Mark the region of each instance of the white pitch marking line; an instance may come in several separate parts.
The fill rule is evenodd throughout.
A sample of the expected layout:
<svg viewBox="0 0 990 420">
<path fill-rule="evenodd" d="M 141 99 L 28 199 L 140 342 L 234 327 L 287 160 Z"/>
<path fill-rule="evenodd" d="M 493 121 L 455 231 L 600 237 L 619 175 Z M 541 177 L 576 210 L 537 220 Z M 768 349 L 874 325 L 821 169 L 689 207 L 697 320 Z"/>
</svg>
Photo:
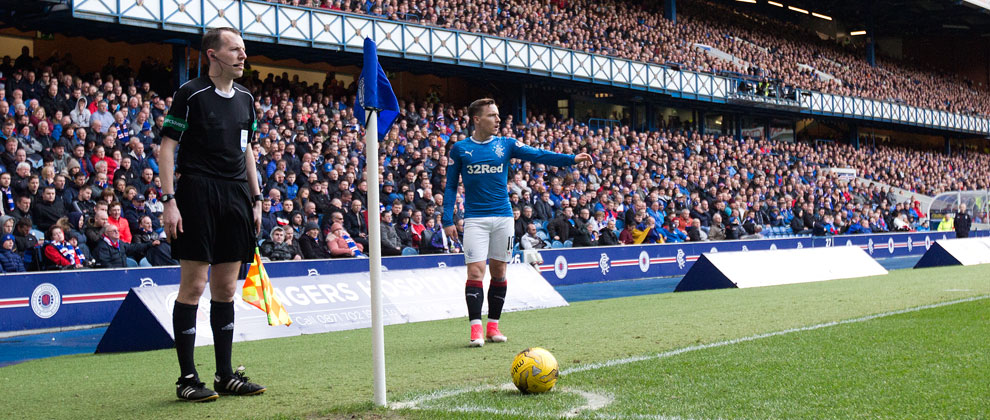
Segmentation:
<svg viewBox="0 0 990 420">
<path fill-rule="evenodd" d="M 586 400 L 586 404 L 571 410 L 561 416 L 567 418 L 572 418 L 577 416 L 584 411 L 596 411 L 612 403 L 614 399 L 611 395 L 599 394 L 575 389 L 566 391 L 578 394 Z"/>
<path fill-rule="evenodd" d="M 940 307 L 990 298 L 990 295 L 982 295 L 950 301 L 885 312 L 846 320 L 828 322 L 804 327 L 792 328 L 784 330 L 706 344 L 690 346 L 665 352 L 650 356 L 641 356 L 612 360 L 600 363 L 595 363 L 579 366 L 561 371 L 560 375 L 564 375 L 637 362 L 646 360 L 666 358 L 694 351 L 725 346 L 798 332 L 810 331 L 840 325 L 862 322 L 885 317 Z"/>
<path fill-rule="evenodd" d="M 564 375 L 654 359 L 662 359 L 694 351 L 720 347 L 798 332 L 809 331 L 840 325 L 857 323 L 890 316 L 937 308 L 962 303 L 988 299 L 990 295 L 983 295 L 932 304 L 924 305 L 855 318 L 789 329 L 701 345 L 690 346 L 665 352 L 650 356 L 640 356 L 584 365 L 561 371 L 560 375 Z M 512 390 L 513 384 L 504 384 L 500 386 L 491 385 L 476 387 L 434 391 L 408 401 L 389 403 L 390 409 L 420 409 L 419 405 L 425 402 L 436 400 L 471 392 L 495 389 Z M 597 410 L 611 403 L 614 399 L 610 396 L 575 390 L 561 391 L 564 392 L 574 392 L 585 398 L 589 403 L 564 413 L 560 417 L 576 417 L 581 411 Z M 471 406 L 436 408 L 442 411 L 473 412 L 484 412 L 494 414 L 519 415 L 526 414 L 513 410 L 504 410 Z M 622 418 L 665 420 L 685 420 L 681 417 L 660 415 L 631 415 Z M 619 417 L 594 413 L 594 418 L 615 419 Z"/>
</svg>

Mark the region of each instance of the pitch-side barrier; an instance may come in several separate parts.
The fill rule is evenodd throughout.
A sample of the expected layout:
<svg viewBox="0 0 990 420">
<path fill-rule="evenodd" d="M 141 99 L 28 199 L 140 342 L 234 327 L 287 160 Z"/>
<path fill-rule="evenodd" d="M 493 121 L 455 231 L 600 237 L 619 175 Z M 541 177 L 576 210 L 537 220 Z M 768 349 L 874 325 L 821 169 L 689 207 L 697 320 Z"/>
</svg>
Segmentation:
<svg viewBox="0 0 990 420">
<path fill-rule="evenodd" d="M 675 288 L 676 292 L 687 291 L 732 288 L 746 288 L 812 282 L 879 275 L 884 275 L 889 272 L 863 250 L 857 247 L 844 246 L 819 249 L 798 249 L 733 252 L 705 253 L 691 268 Z"/>
<path fill-rule="evenodd" d="M 920 268 L 956 265 L 962 265 L 966 266 L 990 263 L 990 237 L 983 237 L 979 238 L 967 238 L 939 240 L 929 248 L 913 268 Z"/>
<path fill-rule="evenodd" d="M 954 232 L 921 232 L 889 234 L 668 244 L 630 246 L 554 249 L 539 251 L 544 262 L 537 267 L 545 279 L 553 286 L 580 283 L 676 276 L 684 275 L 703 252 L 714 252 L 854 246 L 863 249 L 875 259 L 922 254 L 938 240 L 953 238 Z M 0 337 L 109 323 L 131 288 L 179 284 L 179 273 L 177 267 L 104 270 L 77 270 L 36 273 L 0 275 L 4 287 L 0 289 Z M 293 277 L 368 272 L 368 259 L 332 259 L 266 263 L 266 269 L 272 278 Z M 463 266 L 463 255 L 442 254 L 383 258 L 383 269 L 400 270 Z M 972 236 L 986 237 L 989 231 L 974 231 Z"/>
</svg>

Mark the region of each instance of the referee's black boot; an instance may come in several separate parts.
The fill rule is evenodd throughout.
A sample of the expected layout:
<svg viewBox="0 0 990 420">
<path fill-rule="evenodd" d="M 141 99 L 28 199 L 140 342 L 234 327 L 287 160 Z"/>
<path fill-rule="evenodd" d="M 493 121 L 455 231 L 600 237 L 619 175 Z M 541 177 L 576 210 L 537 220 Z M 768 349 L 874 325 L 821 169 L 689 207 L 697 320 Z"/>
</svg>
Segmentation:
<svg viewBox="0 0 990 420">
<path fill-rule="evenodd" d="M 207 402 L 215 400 L 219 398 L 218 393 L 206 388 L 204 383 L 199 381 L 198 377 L 191 374 L 184 377 L 180 377 L 176 384 L 177 388 L 176 392 L 179 399 L 194 402 Z"/>
<path fill-rule="evenodd" d="M 244 367 L 240 365 L 233 375 L 225 378 L 221 378 L 215 375 L 214 389 L 221 395 L 240 395 L 244 396 L 257 395 L 264 393 L 266 390 L 265 386 L 250 382 L 248 377 L 244 376 Z"/>
</svg>

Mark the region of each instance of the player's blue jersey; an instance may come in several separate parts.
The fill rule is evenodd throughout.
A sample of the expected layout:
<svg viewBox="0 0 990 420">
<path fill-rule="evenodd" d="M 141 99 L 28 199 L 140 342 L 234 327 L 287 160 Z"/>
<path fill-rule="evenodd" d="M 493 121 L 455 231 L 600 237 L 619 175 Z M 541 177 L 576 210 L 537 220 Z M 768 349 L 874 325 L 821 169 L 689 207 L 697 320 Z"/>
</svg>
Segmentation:
<svg viewBox="0 0 990 420">
<path fill-rule="evenodd" d="M 489 217 L 513 217 L 507 190 L 509 162 L 513 158 L 561 167 L 575 164 L 575 155 L 560 154 L 530 147 L 512 138 L 494 136 L 486 142 L 478 142 L 470 138 L 455 143 L 451 149 L 449 157 L 450 162 L 447 169 L 442 222 L 444 227 L 454 224 L 453 216 L 459 177 L 462 179 L 465 189 L 465 218 Z"/>
</svg>

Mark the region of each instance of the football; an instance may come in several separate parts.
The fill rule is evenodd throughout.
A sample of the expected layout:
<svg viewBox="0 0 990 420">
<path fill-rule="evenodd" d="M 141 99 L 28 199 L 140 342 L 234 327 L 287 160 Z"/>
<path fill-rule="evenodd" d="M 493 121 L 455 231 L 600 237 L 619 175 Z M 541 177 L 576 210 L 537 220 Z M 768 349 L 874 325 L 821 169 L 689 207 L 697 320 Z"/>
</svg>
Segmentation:
<svg viewBox="0 0 990 420">
<path fill-rule="evenodd" d="M 558 376 L 558 363 L 552 354 L 544 348 L 532 347 L 524 350 L 516 355 L 512 363 L 510 373 L 514 384 L 522 393 L 542 393 L 551 390 L 557 382 Z"/>
</svg>

